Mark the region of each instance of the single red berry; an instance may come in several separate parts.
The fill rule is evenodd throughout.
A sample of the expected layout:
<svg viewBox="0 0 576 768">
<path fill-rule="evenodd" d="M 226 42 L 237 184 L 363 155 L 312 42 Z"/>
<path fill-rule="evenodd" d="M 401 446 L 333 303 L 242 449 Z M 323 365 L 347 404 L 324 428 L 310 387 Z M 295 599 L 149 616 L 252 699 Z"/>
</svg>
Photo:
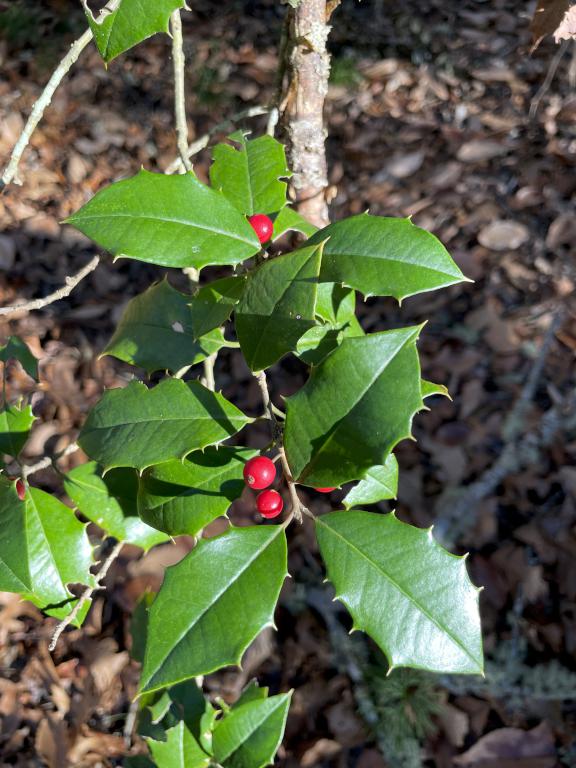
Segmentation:
<svg viewBox="0 0 576 768">
<path fill-rule="evenodd" d="M 247 461 L 243 470 L 243 475 L 246 483 L 251 489 L 260 490 L 268 487 L 273 483 L 276 476 L 276 466 L 269 458 L 262 456 L 257 456 Z"/>
<path fill-rule="evenodd" d="M 280 494 L 275 490 L 265 490 L 257 496 L 257 506 L 258 510 L 262 516 L 269 519 L 277 517 L 281 512 L 283 508 L 283 500 Z"/>
<path fill-rule="evenodd" d="M 323 488 L 314 488 L 317 492 L 324 493 L 329 493 L 337 489 L 334 487 L 325 487 Z"/>
<path fill-rule="evenodd" d="M 26 488 L 24 483 L 22 479 L 17 479 L 16 482 L 16 491 L 18 496 L 20 500 L 24 500 L 26 496 Z"/>
<path fill-rule="evenodd" d="M 263 214 L 257 214 L 248 218 L 248 221 L 254 230 L 260 243 L 263 244 L 267 242 L 271 239 L 273 231 L 273 222 L 269 217 Z"/>
</svg>

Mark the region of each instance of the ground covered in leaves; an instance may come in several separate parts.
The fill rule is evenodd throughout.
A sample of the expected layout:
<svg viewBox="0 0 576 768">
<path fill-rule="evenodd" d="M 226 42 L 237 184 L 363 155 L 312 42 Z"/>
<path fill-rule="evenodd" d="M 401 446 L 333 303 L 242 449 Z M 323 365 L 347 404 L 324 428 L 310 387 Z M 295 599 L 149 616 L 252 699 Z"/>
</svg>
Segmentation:
<svg viewBox="0 0 576 768">
<path fill-rule="evenodd" d="M 376 214 L 405 215 L 439 235 L 473 283 L 409 300 L 400 308 L 391 301 L 369 300 L 358 308 L 366 331 L 429 320 L 421 340 L 425 378 L 448 384 L 454 401 L 439 399 L 414 425 L 418 442 L 401 444 L 398 516 L 422 527 L 437 521 L 437 537 L 458 552 L 469 550 L 472 580 L 485 586 L 481 602 L 487 660 L 487 679 L 435 678 L 411 671 L 386 676 L 385 662 L 368 640 L 347 634 L 347 619 L 324 585 L 310 525 L 291 531 L 291 573 L 277 615 L 278 632 L 266 633 L 249 649 L 243 671 L 231 670 L 206 678 L 206 691 L 232 700 L 254 674 L 274 691 L 296 689 L 279 763 L 287 767 L 437 768 L 547 768 L 576 765 L 576 505 L 576 402 L 574 398 L 575 321 L 573 312 L 576 172 L 576 56 L 566 45 L 555 74 L 549 69 L 559 49 L 547 42 L 530 57 L 529 6 L 522 0 L 411 0 L 346 2 L 333 16 L 333 78 L 327 103 L 332 217 L 369 210 Z M 0 303 L 49 294 L 94 253 L 85 238 L 58 223 L 107 183 L 144 167 L 164 170 L 175 156 L 168 38 L 155 38 L 104 68 L 94 49 L 85 52 L 54 100 L 21 165 L 22 187 L 11 187 L 0 199 Z M 46 648 L 55 623 L 11 594 L 0 595 L 0 766 L 115 766 L 146 748 L 132 732 L 138 665 L 130 659 L 129 621 L 134 606 L 146 589 L 158 589 L 165 565 L 179 560 L 191 545 L 185 540 L 153 549 L 146 557 L 126 547 L 82 629 L 66 632 L 52 658 Z M 32 401 L 39 418 L 25 453 L 27 463 L 67 447 L 104 387 L 123 385 L 134 372 L 110 358 L 98 359 L 128 299 L 164 274 L 160 268 L 108 259 L 68 298 L 43 311 L 1 322 L 0 342 L 13 332 L 22 336 L 41 358 L 42 385 Z M 276 1 L 218 3 L 199 0 L 185 21 L 191 139 L 234 113 L 269 101 L 274 88 L 281 9 Z M 52 68 L 83 27 L 83 17 L 71 0 L 0 2 L 0 162 L 2 166 Z M 215 371 L 225 395 L 253 414 L 260 412 L 258 389 L 236 352 L 224 350 Z M 271 387 L 278 404 L 305 381 L 305 368 L 293 358 L 274 368 Z M 236 524 L 257 521 L 249 494 L 232 509 Z M 33 483 L 57 493 L 62 489 L 56 472 L 35 474 Z M 30 392 L 30 383 L 16 367 L 10 371 L 10 393 Z M 317 514 L 337 505 L 338 497 L 309 496 L 308 502 Z M 201 153 L 194 167 L 205 178 L 210 155 Z M 77 452 L 61 463 L 65 469 L 83 460 Z M 264 128 L 261 118 L 242 123 L 257 132 Z M 184 288 L 184 277 L 173 269 L 170 282 Z M 253 432 L 253 444 L 262 446 L 267 436 Z M 538 93 L 548 73 L 554 75 L 548 88 Z"/>
</svg>

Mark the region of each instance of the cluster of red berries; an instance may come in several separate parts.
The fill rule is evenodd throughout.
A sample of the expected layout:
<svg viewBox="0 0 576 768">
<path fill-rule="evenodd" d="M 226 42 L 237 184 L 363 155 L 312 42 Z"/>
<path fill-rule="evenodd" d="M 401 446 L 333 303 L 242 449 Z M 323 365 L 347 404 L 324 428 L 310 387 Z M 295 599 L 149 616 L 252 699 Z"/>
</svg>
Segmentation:
<svg viewBox="0 0 576 768">
<path fill-rule="evenodd" d="M 262 490 L 256 501 L 258 510 L 263 517 L 270 519 L 277 517 L 283 510 L 283 499 L 279 492 L 270 488 L 276 477 L 276 466 L 272 460 L 264 456 L 257 456 L 247 461 L 243 470 L 244 479 L 248 487 L 254 490 Z M 315 490 L 327 494 L 336 488 L 315 488 Z"/>
</svg>

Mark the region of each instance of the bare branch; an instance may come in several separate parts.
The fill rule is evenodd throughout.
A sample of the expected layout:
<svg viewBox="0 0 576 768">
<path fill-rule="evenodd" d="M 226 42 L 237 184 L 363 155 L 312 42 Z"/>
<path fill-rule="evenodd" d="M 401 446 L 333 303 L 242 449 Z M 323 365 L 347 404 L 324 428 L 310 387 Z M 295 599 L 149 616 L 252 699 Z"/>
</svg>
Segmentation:
<svg viewBox="0 0 576 768">
<path fill-rule="evenodd" d="M 25 311 L 29 311 L 41 309 L 51 304 L 68 296 L 81 281 L 89 274 L 95 270 L 100 261 L 100 257 L 97 255 L 92 258 L 90 262 L 81 269 L 76 275 L 67 277 L 65 285 L 61 288 L 46 297 L 29 301 L 6 307 L 0 307 L 0 315 L 9 315 Z"/>
<path fill-rule="evenodd" d="M 282 445 L 279 449 L 280 455 L 285 477 L 290 495 L 292 507 L 291 508 L 291 514 L 293 515 L 297 522 L 302 523 L 303 519 L 303 514 L 313 518 L 312 514 L 302 503 L 299 497 L 296 489 L 296 485 L 292 476 L 285 452 L 284 448 Z"/>
<path fill-rule="evenodd" d="M 269 112 L 268 108 L 260 106 L 256 106 L 240 111 L 233 115 L 228 119 L 216 125 L 205 134 L 197 139 L 188 146 L 186 154 L 188 158 L 192 157 L 206 147 L 213 136 L 218 133 L 233 129 L 240 120 L 268 114 Z M 171 173 L 180 172 L 183 167 L 182 158 L 177 158 L 166 168 L 166 173 Z"/>
<path fill-rule="evenodd" d="M 0 192 L 12 182 L 16 180 L 17 169 L 23 153 L 30 140 L 31 136 L 41 119 L 46 109 L 50 104 L 55 91 L 84 49 L 92 39 L 93 35 L 89 27 L 80 38 L 73 42 L 68 52 L 61 61 L 53 73 L 39 98 L 34 105 L 23 130 L 13 150 L 8 163 L 4 170 L 0 179 Z M 97 17 L 96 22 L 115 10 L 120 5 L 120 0 L 111 0 Z"/>
<path fill-rule="evenodd" d="M 188 156 L 188 130 L 186 117 L 185 94 L 185 59 L 183 43 L 182 24 L 179 8 L 172 13 L 170 21 L 172 34 L 172 48 L 175 94 L 175 117 L 177 137 L 177 144 L 181 162 L 180 171 L 192 171 L 192 165 Z"/>
<path fill-rule="evenodd" d="M 32 465 L 22 467 L 22 472 L 24 479 L 26 479 L 33 474 L 52 466 L 59 460 L 79 450 L 79 445 L 76 443 L 72 443 L 62 452 L 52 457 L 53 456 L 44 457 L 43 459 Z"/>
<path fill-rule="evenodd" d="M 93 593 L 103 587 L 102 583 L 113 563 L 119 555 L 125 542 L 119 541 L 104 561 L 95 577 L 94 586 L 88 587 L 82 594 L 70 614 L 58 624 L 52 636 L 49 646 L 49 651 L 54 651 L 59 638 L 63 632 L 79 615 L 85 604 L 92 597 Z"/>
<path fill-rule="evenodd" d="M 328 183 L 325 144 L 326 133 L 323 116 L 324 101 L 327 93 L 330 62 L 327 50 L 327 40 L 330 28 L 326 21 L 328 10 L 326 0 L 301 0 L 297 7 L 290 10 L 291 20 L 290 83 L 286 103 L 290 166 L 293 172 L 291 183 L 299 212 L 315 225 L 323 227 L 329 223 L 326 190 Z"/>
</svg>

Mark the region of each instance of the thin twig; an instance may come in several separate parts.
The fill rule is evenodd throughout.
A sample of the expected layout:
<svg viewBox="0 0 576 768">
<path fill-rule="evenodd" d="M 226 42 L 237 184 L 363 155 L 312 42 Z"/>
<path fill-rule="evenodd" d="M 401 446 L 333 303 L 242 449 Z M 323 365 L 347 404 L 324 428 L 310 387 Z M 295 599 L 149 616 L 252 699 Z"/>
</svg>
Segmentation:
<svg viewBox="0 0 576 768">
<path fill-rule="evenodd" d="M 299 497 L 296 489 L 296 485 L 291 474 L 291 472 L 283 446 L 279 446 L 279 451 L 286 481 L 290 495 L 292 507 L 291 512 L 297 522 L 302 523 L 303 519 L 303 514 L 313 518 L 312 514 L 302 503 Z"/>
<path fill-rule="evenodd" d="M 58 640 L 62 633 L 79 615 L 86 602 L 89 601 L 95 591 L 103 588 L 102 583 L 113 563 L 119 555 L 125 542 L 118 541 L 108 556 L 103 562 L 98 572 L 95 576 L 94 585 L 87 588 L 82 594 L 70 614 L 58 624 L 52 636 L 49 646 L 49 651 L 53 651 L 57 644 Z"/>
<path fill-rule="evenodd" d="M 240 111 L 232 116 L 228 119 L 216 125 L 205 134 L 197 139 L 188 146 L 186 155 L 189 159 L 207 146 L 210 140 L 215 134 L 232 129 L 240 121 L 246 118 L 250 118 L 268 114 L 268 108 L 260 106 L 256 106 Z M 183 165 L 182 160 L 179 156 L 167 167 L 166 172 L 167 174 L 179 172 Z"/>
<path fill-rule="evenodd" d="M 214 366 L 216 359 L 217 355 L 214 353 L 206 358 L 203 363 L 204 369 L 204 374 L 202 378 L 202 384 L 210 390 L 215 392 L 215 387 Z"/>
<path fill-rule="evenodd" d="M 89 274 L 95 270 L 100 261 L 100 257 L 97 255 L 92 258 L 90 262 L 81 269 L 76 275 L 66 277 L 65 285 L 46 297 L 16 304 L 14 305 L 0 308 L 0 315 L 9 315 L 24 311 L 29 311 L 41 309 L 55 302 L 68 296 L 79 283 Z"/>
<path fill-rule="evenodd" d="M 182 29 L 182 23 L 179 8 L 172 13 L 170 21 L 172 34 L 172 46 L 175 99 L 175 117 L 177 137 L 177 144 L 183 171 L 192 171 L 192 165 L 188 156 L 188 130 L 186 117 L 185 94 L 185 60 Z"/>
<path fill-rule="evenodd" d="M 552 59 L 548 68 L 544 81 L 531 101 L 529 111 L 529 119 L 532 123 L 536 117 L 541 101 L 550 88 L 562 59 L 568 48 L 569 41 L 564 41 Z"/>
<path fill-rule="evenodd" d="M 0 181 L 0 192 L 12 182 L 16 180 L 17 169 L 24 151 L 27 146 L 34 131 L 51 101 L 55 91 L 84 49 L 92 39 L 93 35 L 89 27 L 80 38 L 73 42 L 68 52 L 63 58 L 53 73 L 39 98 L 34 104 L 25 126 L 13 150 L 9 161 L 2 174 Z M 110 0 L 95 21 L 100 22 L 105 16 L 113 12 L 120 5 L 120 0 Z"/>
<path fill-rule="evenodd" d="M 79 447 L 77 443 L 72 443 L 62 452 L 52 457 L 53 456 L 44 457 L 43 459 L 32 465 L 22 467 L 22 474 L 24 479 L 26 479 L 30 476 L 42 470 L 55 465 L 57 461 L 79 450 Z"/>
<path fill-rule="evenodd" d="M 271 422 L 272 437 L 277 437 L 277 433 L 278 425 L 271 400 L 266 375 L 264 371 L 261 371 L 253 375 L 256 380 L 260 389 L 265 413 Z"/>
</svg>

